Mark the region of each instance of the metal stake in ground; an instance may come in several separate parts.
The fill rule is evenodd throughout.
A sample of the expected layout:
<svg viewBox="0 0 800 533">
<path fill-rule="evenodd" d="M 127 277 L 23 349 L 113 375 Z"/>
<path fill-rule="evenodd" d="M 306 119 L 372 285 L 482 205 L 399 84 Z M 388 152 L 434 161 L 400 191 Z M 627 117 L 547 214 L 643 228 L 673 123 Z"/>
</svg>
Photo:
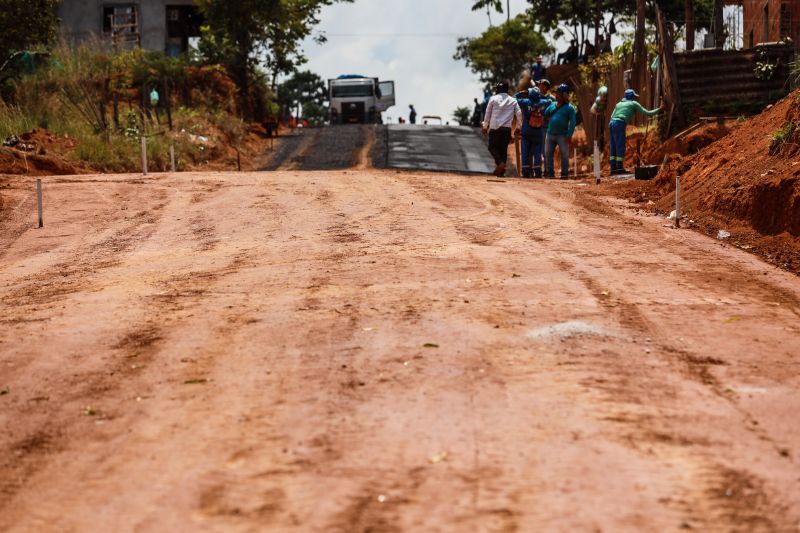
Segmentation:
<svg viewBox="0 0 800 533">
<path fill-rule="evenodd" d="M 593 150 L 593 167 L 596 183 L 596 185 L 600 183 L 601 170 L 599 149 L 599 145 L 597 140 L 595 140 Z"/>
<path fill-rule="evenodd" d="M 174 144 L 170 144 L 170 154 L 171 170 L 174 174 L 176 172 L 176 168 L 175 149 Z"/>
<path fill-rule="evenodd" d="M 679 174 L 676 178 L 676 198 L 675 221 L 675 228 L 680 228 L 680 221 L 681 215 L 680 208 L 681 210 L 680 199 L 681 191 L 680 178 Z"/>
<path fill-rule="evenodd" d="M 37 178 L 36 182 L 37 192 L 38 214 L 38 227 L 43 229 L 43 210 L 42 187 L 42 180 Z"/>
<path fill-rule="evenodd" d="M 147 144 L 146 137 L 143 135 L 141 138 L 141 147 L 142 167 L 142 171 L 145 176 L 148 174 L 147 159 Z"/>
<path fill-rule="evenodd" d="M 578 172 L 578 163 L 577 148 L 574 148 L 573 158 L 574 160 L 574 177 L 577 178 Z"/>
</svg>

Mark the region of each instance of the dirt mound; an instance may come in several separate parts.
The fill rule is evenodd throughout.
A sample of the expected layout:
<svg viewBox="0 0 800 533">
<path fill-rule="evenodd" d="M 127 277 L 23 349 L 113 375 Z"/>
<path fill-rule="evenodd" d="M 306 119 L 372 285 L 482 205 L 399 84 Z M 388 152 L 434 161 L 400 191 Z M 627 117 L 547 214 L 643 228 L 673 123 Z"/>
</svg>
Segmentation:
<svg viewBox="0 0 800 533">
<path fill-rule="evenodd" d="M 665 141 L 659 139 L 657 130 L 654 126 L 637 130 L 629 128 L 626 141 L 625 168 L 634 169 L 640 161 L 645 165 L 653 164 L 660 165 L 668 154 L 671 157 L 675 155 L 684 156 L 694 154 L 729 134 L 740 125 L 735 121 L 727 120 L 707 122 L 680 133 Z M 604 170 L 609 171 L 609 148 L 607 142 L 601 160 L 601 165 Z"/>
<path fill-rule="evenodd" d="M 676 174 L 682 174 L 682 199 L 690 216 L 715 220 L 722 224 L 748 226 L 764 235 L 775 236 L 785 233 L 793 237 L 800 237 L 800 159 L 796 158 L 800 150 L 800 92 L 796 92 L 761 114 L 741 124 L 728 135 L 692 156 L 664 166 L 654 185 L 666 195 L 655 203 L 663 210 L 670 209 Z"/>
<path fill-rule="evenodd" d="M 45 155 L 41 155 L 11 148 L 4 147 L 0 147 L 0 174 L 11 174 L 36 176 L 53 175 L 70 175 L 84 173 L 87 171 L 76 166 L 60 157 Z"/>
<path fill-rule="evenodd" d="M 692 221 L 690 225 L 714 237 L 723 229 L 732 235 L 725 242 L 761 256 L 769 262 L 800 274 L 800 100 L 799 90 L 759 115 L 748 120 L 724 124 L 710 123 L 680 137 L 666 141 L 661 149 L 669 155 L 656 179 L 651 182 L 606 183 L 595 192 L 622 197 L 645 209 L 666 214 L 674 209 L 675 177 L 681 175 L 683 214 Z M 719 139 L 693 154 L 692 148 L 709 140 L 719 134 Z M 636 142 L 635 136 L 629 142 Z"/>
<path fill-rule="evenodd" d="M 67 136 L 59 136 L 45 130 L 36 128 L 17 137 L 13 137 L 4 140 L 4 146 L 0 148 L 0 174 L 20 174 L 37 176 L 42 175 L 68 175 L 82 173 L 86 171 L 67 159 L 66 155 L 75 149 L 75 140 Z"/>
</svg>

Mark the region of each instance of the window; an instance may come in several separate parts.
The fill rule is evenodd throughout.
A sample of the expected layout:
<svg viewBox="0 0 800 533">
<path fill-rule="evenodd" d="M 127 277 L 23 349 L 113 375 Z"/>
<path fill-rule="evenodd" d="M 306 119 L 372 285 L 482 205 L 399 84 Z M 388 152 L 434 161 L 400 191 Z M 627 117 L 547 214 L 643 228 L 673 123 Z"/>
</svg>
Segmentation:
<svg viewBox="0 0 800 533">
<path fill-rule="evenodd" d="M 361 84 L 357 85 L 332 85 L 332 97 L 336 98 L 347 97 L 366 97 L 373 96 L 374 92 L 374 88 L 372 84 Z"/>
<path fill-rule="evenodd" d="M 118 33 L 138 33 L 138 21 L 136 15 L 136 6 L 127 4 L 129 5 L 107 5 L 103 7 L 103 31 L 105 34 Z"/>
<path fill-rule="evenodd" d="M 168 37 L 185 38 L 200 36 L 200 28 L 203 23 L 202 16 L 196 6 L 181 6 L 167 5 L 166 9 L 167 31 Z"/>
<path fill-rule="evenodd" d="M 200 36 L 200 28 L 203 21 L 201 15 L 196 6 L 186 6 L 166 5 L 166 26 L 167 32 L 166 51 L 167 55 L 175 57 L 188 50 L 191 39 L 196 38 Z"/>
</svg>

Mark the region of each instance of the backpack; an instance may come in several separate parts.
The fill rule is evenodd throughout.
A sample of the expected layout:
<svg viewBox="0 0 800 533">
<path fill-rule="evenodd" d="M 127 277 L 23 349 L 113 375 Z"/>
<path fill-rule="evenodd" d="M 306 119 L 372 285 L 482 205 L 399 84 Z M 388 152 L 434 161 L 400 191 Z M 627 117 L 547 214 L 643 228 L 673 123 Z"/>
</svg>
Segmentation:
<svg viewBox="0 0 800 533">
<path fill-rule="evenodd" d="M 530 115 L 528 119 L 528 126 L 532 128 L 537 129 L 543 127 L 544 123 L 544 117 L 539 106 L 534 106 Z"/>
</svg>

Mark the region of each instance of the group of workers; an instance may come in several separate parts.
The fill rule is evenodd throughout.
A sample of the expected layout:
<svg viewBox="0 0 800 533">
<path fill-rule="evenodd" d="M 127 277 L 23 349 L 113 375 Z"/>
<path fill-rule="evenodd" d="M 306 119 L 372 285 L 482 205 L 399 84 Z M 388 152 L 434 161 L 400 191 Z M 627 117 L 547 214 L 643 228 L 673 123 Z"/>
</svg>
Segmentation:
<svg viewBox="0 0 800 533">
<path fill-rule="evenodd" d="M 559 84 L 552 95 L 550 81 L 544 78 L 531 82 L 532 87 L 510 96 L 508 83 L 502 82 L 495 85 L 495 95 L 489 100 L 481 127 L 484 134 L 488 136 L 490 153 L 495 161 L 494 175 L 498 177 L 506 176 L 508 149 L 512 139 L 521 141 L 521 175 L 525 178 L 555 178 L 555 148 L 559 148 L 561 162 L 560 177 L 565 180 L 569 175 L 569 155 L 577 120 L 577 112 L 570 102 L 571 88 L 566 84 Z M 624 167 L 626 137 L 626 127 L 631 121 L 635 112 L 639 111 L 649 116 L 657 114 L 661 109 L 647 110 L 636 100 L 639 96 L 632 88 L 624 92 L 624 99 L 617 104 L 611 116 L 610 127 L 610 155 L 611 173 L 615 175 L 629 173 Z"/>
<path fill-rule="evenodd" d="M 521 174 L 527 178 L 555 178 L 555 147 L 559 147 L 561 155 L 561 178 L 567 178 L 569 171 L 569 148 L 577 120 L 575 108 L 569 103 L 571 90 L 567 84 L 561 84 L 555 90 L 554 95 L 550 94 L 551 83 L 546 79 L 541 79 L 536 85 L 511 97 L 508 82 L 497 83 L 495 93 L 488 103 L 482 127 L 484 133 L 489 139 L 489 150 L 496 164 L 494 175 L 500 177 L 506 174 L 508 148 L 513 136 L 521 141 Z M 516 131 L 511 131 L 516 125 Z"/>
</svg>

